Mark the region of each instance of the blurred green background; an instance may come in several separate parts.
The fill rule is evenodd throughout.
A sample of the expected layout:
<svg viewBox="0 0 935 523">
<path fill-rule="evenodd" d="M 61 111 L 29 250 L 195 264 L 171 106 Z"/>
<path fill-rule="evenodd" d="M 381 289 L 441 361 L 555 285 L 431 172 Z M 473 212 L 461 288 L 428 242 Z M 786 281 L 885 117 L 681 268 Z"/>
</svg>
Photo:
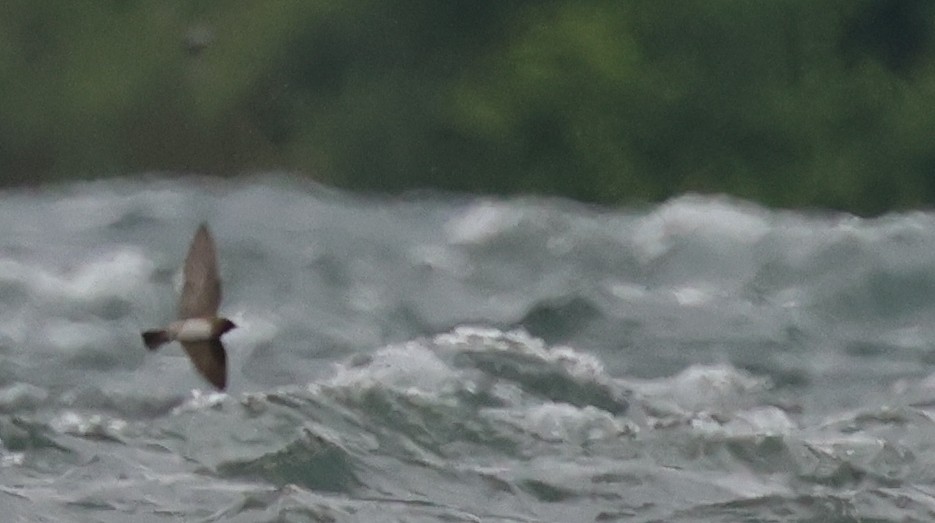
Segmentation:
<svg viewBox="0 0 935 523">
<path fill-rule="evenodd" d="M 634 0 L 469 0 L 391 2 L 370 0 L 283 0 L 263 1 L 5 0 L 0 7 L 0 180 L 8 185 L 157 171 L 230 175 L 275 169 L 302 173 L 325 183 L 360 190 L 391 191 L 424 188 L 500 193 L 535 192 L 611 204 L 650 202 L 688 191 L 727 193 L 776 206 L 837 208 L 865 214 L 931 205 L 935 197 L 935 3 L 927 0 Z"/>
</svg>

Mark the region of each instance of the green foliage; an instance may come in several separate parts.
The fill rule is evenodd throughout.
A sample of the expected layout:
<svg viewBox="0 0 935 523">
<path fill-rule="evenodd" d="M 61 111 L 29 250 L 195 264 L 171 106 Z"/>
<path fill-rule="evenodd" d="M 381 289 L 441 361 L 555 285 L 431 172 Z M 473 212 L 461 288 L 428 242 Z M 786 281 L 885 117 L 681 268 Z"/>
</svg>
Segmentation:
<svg viewBox="0 0 935 523">
<path fill-rule="evenodd" d="M 865 213 L 932 204 L 935 195 L 935 7 L 922 0 L 853 0 L 747 2 L 728 0 L 541 1 L 503 0 L 389 3 L 372 0 L 280 0 L 276 2 L 112 0 L 108 2 L 10 0 L 0 8 L 0 179 L 11 183 L 156 170 L 234 174 L 259 169 L 289 169 L 341 186 L 370 190 L 402 190 L 421 187 L 488 192 L 535 192 L 609 203 L 659 200 L 684 191 L 725 192 L 779 206 L 835 207 Z"/>
</svg>

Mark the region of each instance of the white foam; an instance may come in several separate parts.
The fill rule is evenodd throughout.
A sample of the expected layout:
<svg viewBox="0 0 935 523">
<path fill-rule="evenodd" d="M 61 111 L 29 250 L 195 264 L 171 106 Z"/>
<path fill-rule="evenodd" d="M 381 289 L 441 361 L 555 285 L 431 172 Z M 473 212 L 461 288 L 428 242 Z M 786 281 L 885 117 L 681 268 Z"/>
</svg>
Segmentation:
<svg viewBox="0 0 935 523">
<path fill-rule="evenodd" d="M 763 391 L 771 385 L 768 379 L 749 375 L 729 365 L 692 365 L 673 377 L 647 381 L 633 384 L 635 388 L 642 393 L 645 399 L 664 409 L 671 408 L 675 412 L 691 412 L 732 410 L 745 407 L 752 401 L 752 394 Z"/>
<path fill-rule="evenodd" d="M 623 301 L 636 302 L 646 297 L 648 293 L 646 286 L 638 283 L 622 281 L 613 280 L 605 282 L 605 287 L 610 294 Z"/>
<path fill-rule="evenodd" d="M 719 293 L 714 287 L 709 285 L 696 284 L 694 285 L 687 285 L 674 288 L 672 293 L 679 305 L 687 307 L 700 307 L 712 301 Z"/>
<path fill-rule="evenodd" d="M 517 352 L 531 356 L 544 362 L 558 364 L 573 377 L 589 381 L 601 381 L 607 378 L 603 365 L 600 360 L 591 355 L 579 352 L 570 347 L 563 346 L 547 347 L 544 341 L 518 329 L 505 332 L 494 328 L 471 326 L 459 326 L 450 333 L 437 335 L 433 342 L 440 348 L 445 348 L 461 350 L 468 349 L 472 350 Z"/>
<path fill-rule="evenodd" d="M 776 407 L 768 406 L 762 406 L 734 413 L 726 421 L 716 419 L 706 412 L 692 418 L 689 424 L 695 431 L 704 433 L 710 436 L 715 436 L 727 438 L 740 438 L 790 435 L 799 429 L 796 423 L 782 410 Z"/>
<path fill-rule="evenodd" d="M 99 186 L 96 190 L 71 195 L 50 202 L 47 212 L 59 228 L 64 228 L 68 230 L 83 231 L 102 228 L 116 222 L 125 214 L 128 200 L 117 195 L 112 190 L 100 190 Z"/>
<path fill-rule="evenodd" d="M 569 404 L 549 402 L 525 408 L 501 409 L 488 409 L 482 414 L 499 422 L 510 423 L 542 440 L 582 444 L 592 441 L 618 437 L 636 432 L 638 428 L 621 418 L 617 418 L 605 411 L 592 406 L 578 407 Z"/>
<path fill-rule="evenodd" d="M 718 239 L 746 243 L 755 242 L 768 233 L 771 227 L 765 217 L 766 212 L 752 206 L 745 206 L 736 201 L 724 199 L 689 195 L 670 200 L 639 221 L 633 236 L 634 247 L 639 258 L 645 263 L 652 261 L 667 252 L 673 246 L 673 240 L 681 237 L 702 235 L 712 240 Z"/>
<path fill-rule="evenodd" d="M 412 395 L 426 395 L 437 396 L 461 387 L 457 372 L 451 368 L 432 351 L 421 342 L 414 341 L 403 344 L 385 347 L 378 350 L 362 364 L 342 363 L 337 365 L 337 372 L 325 385 L 348 391 L 366 391 L 375 387 L 392 389 Z"/>
<path fill-rule="evenodd" d="M 454 244 L 475 244 L 483 242 L 517 226 L 519 222 L 519 213 L 507 206 L 490 201 L 483 201 L 474 205 L 458 216 L 451 219 L 444 225 L 450 242 Z"/>
<path fill-rule="evenodd" d="M 798 430 L 797 425 L 784 410 L 773 406 L 764 406 L 746 410 L 736 413 L 725 427 L 734 435 L 751 436 L 765 436 L 788 435 Z"/>
<path fill-rule="evenodd" d="M 20 466 L 25 463 L 25 452 L 7 452 L 3 451 L 5 452 L 0 452 L 0 467 L 11 467 Z"/>
<path fill-rule="evenodd" d="M 172 414 L 177 415 L 186 412 L 200 411 L 210 408 L 214 408 L 222 406 L 225 399 L 229 397 L 226 392 L 216 391 L 212 391 L 204 392 L 198 389 L 192 389 L 190 398 L 180 405 L 172 409 Z"/>
<path fill-rule="evenodd" d="M 0 259 L 0 279 L 11 282 L 19 282 L 25 284 L 34 293 L 48 300 L 66 299 L 73 300 L 86 300 L 104 296 L 133 297 L 145 282 L 154 269 L 154 265 L 137 247 L 123 246 L 103 253 L 73 268 L 59 269 L 44 267 L 33 262 L 23 262 L 13 259 Z"/>
<path fill-rule="evenodd" d="M 119 438 L 128 425 L 126 421 L 118 418 L 106 417 L 98 414 L 82 415 L 72 411 L 65 411 L 50 421 L 50 425 L 52 429 L 59 433 L 85 437 L 87 436 L 98 437 Z"/>
</svg>

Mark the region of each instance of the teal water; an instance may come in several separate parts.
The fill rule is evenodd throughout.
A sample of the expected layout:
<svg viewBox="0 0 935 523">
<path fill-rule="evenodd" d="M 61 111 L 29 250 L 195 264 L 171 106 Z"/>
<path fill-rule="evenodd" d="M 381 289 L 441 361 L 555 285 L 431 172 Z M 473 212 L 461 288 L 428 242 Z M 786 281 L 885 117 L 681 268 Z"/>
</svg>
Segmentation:
<svg viewBox="0 0 935 523">
<path fill-rule="evenodd" d="M 935 213 L 898 213 L 871 220 L 842 215 L 775 211 L 724 198 L 686 196 L 646 208 L 610 209 L 539 198 L 496 199 L 425 193 L 403 197 L 364 196 L 338 192 L 277 175 L 236 181 L 147 178 L 73 184 L 0 193 L 0 501 L 4 521 L 176 522 L 413 521 L 575 522 L 654 521 L 928 521 L 935 518 L 935 373 Z M 221 310 L 241 327 L 226 336 L 231 371 L 227 393 L 211 392 L 176 345 L 148 354 L 138 332 L 173 319 L 180 263 L 199 222 L 209 221 L 218 245 L 225 295 Z"/>
</svg>

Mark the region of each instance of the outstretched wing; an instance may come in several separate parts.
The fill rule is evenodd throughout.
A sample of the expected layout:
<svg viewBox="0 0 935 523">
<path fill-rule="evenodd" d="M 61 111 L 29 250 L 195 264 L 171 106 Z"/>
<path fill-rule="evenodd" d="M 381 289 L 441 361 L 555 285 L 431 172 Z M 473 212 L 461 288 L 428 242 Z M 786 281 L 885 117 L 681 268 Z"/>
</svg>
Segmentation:
<svg viewBox="0 0 935 523">
<path fill-rule="evenodd" d="M 184 277 L 184 284 L 178 306 L 178 314 L 180 319 L 215 316 L 218 310 L 221 299 L 221 284 L 218 274 L 218 266 L 215 245 L 207 226 L 203 222 L 196 232 L 187 255 L 183 271 Z"/>
<path fill-rule="evenodd" d="M 200 342 L 190 342 L 182 343 L 183 348 L 200 374 L 219 390 L 225 389 L 227 376 L 226 353 L 222 342 L 218 339 Z"/>
</svg>

